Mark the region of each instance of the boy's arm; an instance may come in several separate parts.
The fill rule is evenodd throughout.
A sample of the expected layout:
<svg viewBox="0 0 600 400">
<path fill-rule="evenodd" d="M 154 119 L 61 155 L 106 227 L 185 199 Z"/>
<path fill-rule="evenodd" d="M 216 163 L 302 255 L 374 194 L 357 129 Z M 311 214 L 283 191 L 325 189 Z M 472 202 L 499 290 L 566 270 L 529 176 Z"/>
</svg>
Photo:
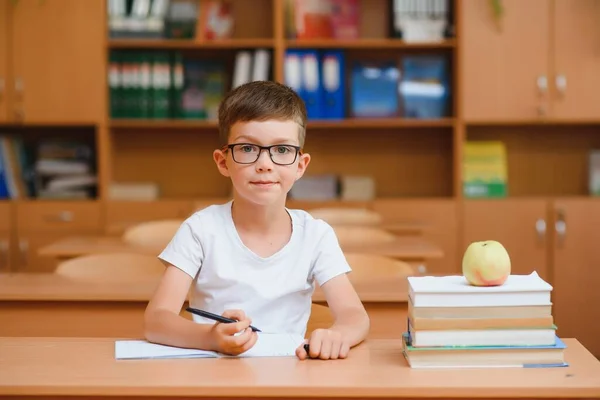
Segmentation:
<svg viewBox="0 0 600 400">
<path fill-rule="evenodd" d="M 370 327 L 370 321 L 367 313 L 359 297 L 346 274 L 341 274 L 327 281 L 321 288 L 334 318 L 334 323 L 331 327 L 330 330 L 339 332 L 348 346 L 352 347 L 362 342 L 368 334 Z"/>
<path fill-rule="evenodd" d="M 257 339 L 256 335 L 248 328 L 251 322 L 241 310 L 226 310 L 222 315 L 239 321 L 235 323 L 221 324 L 198 324 L 179 315 L 180 311 L 188 293 L 193 278 L 178 268 L 168 264 L 164 275 L 145 311 L 145 336 L 148 341 L 173 346 L 223 352 L 234 355 L 242 353 L 252 347 Z M 234 333 L 245 331 L 240 335 L 234 336 Z"/>
<path fill-rule="evenodd" d="M 190 276 L 178 268 L 169 264 L 155 292 L 146 309 L 144 317 L 146 339 L 152 342 L 181 347 L 195 348 L 214 350 L 214 343 L 211 343 L 209 331 L 212 326 L 204 324 L 198 324 L 179 315 L 180 310 L 186 299 L 192 280 Z"/>
</svg>

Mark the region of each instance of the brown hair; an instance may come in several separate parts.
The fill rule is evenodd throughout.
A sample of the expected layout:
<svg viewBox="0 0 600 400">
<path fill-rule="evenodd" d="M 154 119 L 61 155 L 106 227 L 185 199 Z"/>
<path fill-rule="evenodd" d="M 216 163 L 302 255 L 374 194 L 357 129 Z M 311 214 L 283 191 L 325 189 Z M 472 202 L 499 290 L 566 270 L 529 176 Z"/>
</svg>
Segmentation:
<svg viewBox="0 0 600 400">
<path fill-rule="evenodd" d="M 225 146 L 228 142 L 231 127 L 237 122 L 264 121 L 269 119 L 282 120 L 293 120 L 299 124 L 299 143 L 302 148 L 304 144 L 307 115 L 305 104 L 295 91 L 285 85 L 272 81 L 254 81 L 239 86 L 226 94 L 219 107 L 218 115 L 220 144 Z"/>
</svg>

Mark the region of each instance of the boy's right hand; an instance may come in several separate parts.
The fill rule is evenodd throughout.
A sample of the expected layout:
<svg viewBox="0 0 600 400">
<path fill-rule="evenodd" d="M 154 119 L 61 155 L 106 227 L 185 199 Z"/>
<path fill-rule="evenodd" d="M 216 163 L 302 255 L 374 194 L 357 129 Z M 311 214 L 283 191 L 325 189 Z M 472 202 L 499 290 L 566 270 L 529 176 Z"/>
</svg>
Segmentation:
<svg viewBox="0 0 600 400">
<path fill-rule="evenodd" d="M 243 353 L 253 347 L 258 338 L 257 333 L 252 331 L 250 327 L 251 321 L 242 310 L 225 310 L 221 316 L 239 321 L 234 323 L 224 323 L 216 322 L 211 330 L 212 337 L 217 351 L 229 355 L 238 355 Z M 234 335 L 239 332 L 241 334 Z"/>
</svg>

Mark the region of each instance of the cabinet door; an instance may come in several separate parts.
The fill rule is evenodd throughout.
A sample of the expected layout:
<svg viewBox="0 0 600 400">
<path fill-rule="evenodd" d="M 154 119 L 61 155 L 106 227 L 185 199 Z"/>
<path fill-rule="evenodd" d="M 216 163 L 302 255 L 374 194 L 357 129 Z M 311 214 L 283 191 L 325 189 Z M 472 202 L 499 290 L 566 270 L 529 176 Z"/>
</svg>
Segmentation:
<svg viewBox="0 0 600 400">
<path fill-rule="evenodd" d="M 552 282 L 553 286 L 553 312 L 560 337 L 575 337 L 591 352 L 597 357 L 600 357 L 600 276 L 600 247 L 598 243 L 598 228 L 600 224 L 600 201 L 596 199 L 559 199 L 554 202 L 554 241 Z"/>
<path fill-rule="evenodd" d="M 12 8 L 12 54 L 14 82 L 14 106 L 20 122 L 31 123 L 70 124 L 88 124 L 101 122 L 105 111 L 105 67 L 104 46 L 105 2 L 101 0 L 56 0 L 50 1 L 28 0 L 19 0 Z"/>
<path fill-rule="evenodd" d="M 548 204 L 546 200 L 530 199 L 514 199 L 486 200 L 465 200 L 464 209 L 464 223 L 463 250 L 472 242 L 487 240 L 495 240 L 503 244 L 507 250 L 511 259 L 511 274 L 529 274 L 535 270 L 543 279 L 548 279 L 548 259 L 547 255 L 549 243 L 546 233 L 546 229 L 548 213 Z"/>
<path fill-rule="evenodd" d="M 7 122 L 9 113 L 9 104 L 8 85 L 10 81 L 10 77 L 8 76 L 9 54 L 8 50 L 9 38 L 9 0 L 0 0 L 0 122 Z"/>
<path fill-rule="evenodd" d="M 600 103 L 597 99 L 600 91 L 600 27 L 598 19 L 600 12 L 600 3 L 596 0 L 555 0 L 554 25 L 554 73 L 551 81 L 553 90 L 553 114 L 555 118 L 564 119 L 598 119 L 600 112 Z"/>
<path fill-rule="evenodd" d="M 541 90 L 545 78 L 547 84 L 548 64 L 550 0 L 503 0 L 504 14 L 497 25 L 489 1 L 473 0 L 460 1 L 459 9 L 462 29 L 459 33 L 460 49 L 460 80 L 462 84 L 461 100 L 464 117 L 467 121 L 533 119 L 548 113 L 548 95 Z"/>
<path fill-rule="evenodd" d="M 0 272 L 10 272 L 11 236 L 13 225 L 11 219 L 11 213 L 12 209 L 10 201 L 0 201 Z"/>
</svg>

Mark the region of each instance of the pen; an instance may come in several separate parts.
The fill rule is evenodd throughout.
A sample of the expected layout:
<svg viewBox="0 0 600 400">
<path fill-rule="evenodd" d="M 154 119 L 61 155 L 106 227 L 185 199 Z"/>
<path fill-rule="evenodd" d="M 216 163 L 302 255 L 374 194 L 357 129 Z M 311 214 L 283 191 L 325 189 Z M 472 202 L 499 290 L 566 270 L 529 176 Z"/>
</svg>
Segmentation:
<svg viewBox="0 0 600 400">
<path fill-rule="evenodd" d="M 207 311 L 197 309 L 189 307 L 187 307 L 186 310 L 187 311 L 194 314 L 223 323 L 234 323 L 239 321 L 232 319 L 224 317 L 220 315 L 214 314 Z M 255 332 L 262 332 L 258 329 L 250 324 L 250 328 Z"/>
</svg>

